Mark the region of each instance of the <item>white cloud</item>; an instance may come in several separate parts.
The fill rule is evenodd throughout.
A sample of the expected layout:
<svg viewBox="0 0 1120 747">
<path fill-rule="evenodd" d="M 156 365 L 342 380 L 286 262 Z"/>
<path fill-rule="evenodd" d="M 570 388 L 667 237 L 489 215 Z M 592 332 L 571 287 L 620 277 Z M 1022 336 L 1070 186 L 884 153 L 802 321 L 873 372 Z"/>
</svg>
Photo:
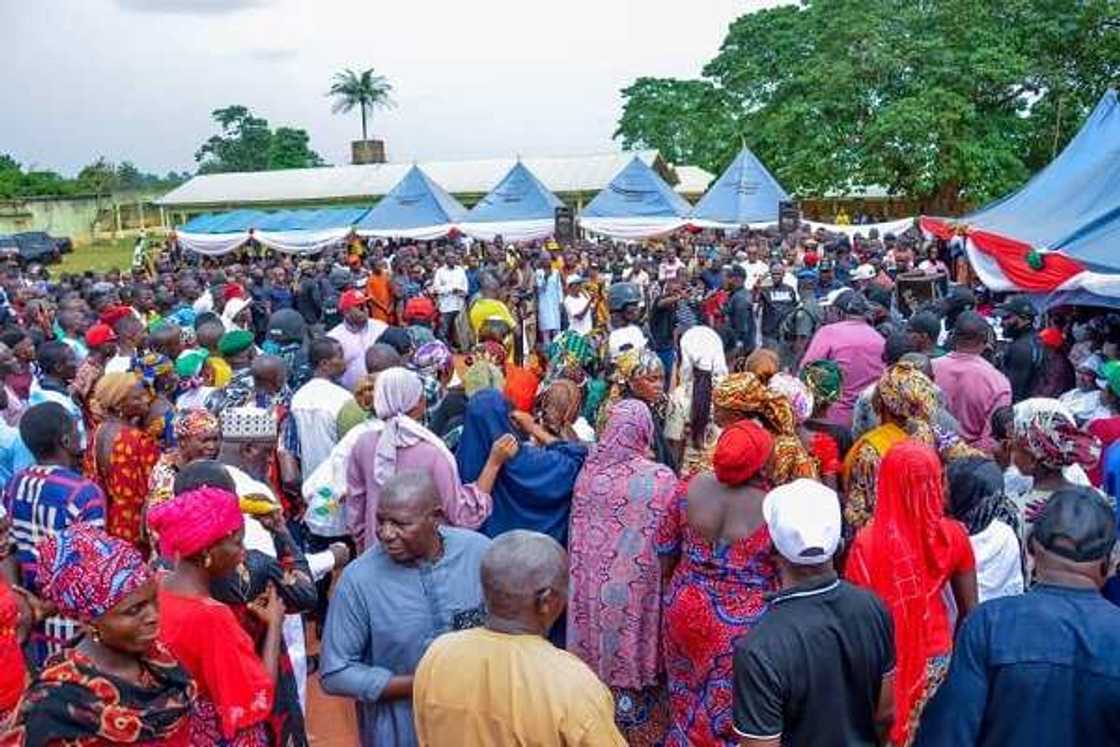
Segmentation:
<svg viewBox="0 0 1120 747">
<path fill-rule="evenodd" d="M 0 46 L 7 62 L 0 86 L 6 116 L 0 118 L 0 148 L 24 162 L 72 173 L 101 154 L 155 171 L 194 169 L 193 152 L 216 129 L 209 112 L 239 102 L 273 123 L 307 128 L 313 147 L 332 163 L 346 163 L 350 140 L 360 136 L 359 115 L 332 115 L 326 92 L 333 74 L 345 67 L 374 67 L 394 84 L 396 109 L 375 113 L 370 132 L 386 139 L 391 160 L 600 152 L 618 149 L 612 137 L 621 109 L 619 90 L 641 75 L 694 76 L 715 55 L 732 19 L 775 0 L 573 0 L 555 5 L 508 0 L 394 2 L 269 0 L 45 0 L 33 3 L 0 2 Z"/>
</svg>

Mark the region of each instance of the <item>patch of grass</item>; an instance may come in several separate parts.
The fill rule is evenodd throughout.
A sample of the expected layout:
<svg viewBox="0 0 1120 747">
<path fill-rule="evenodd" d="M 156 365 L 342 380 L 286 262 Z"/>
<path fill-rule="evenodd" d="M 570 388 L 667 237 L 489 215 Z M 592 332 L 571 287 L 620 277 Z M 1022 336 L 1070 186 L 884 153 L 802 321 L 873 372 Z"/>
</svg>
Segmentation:
<svg viewBox="0 0 1120 747">
<path fill-rule="evenodd" d="M 89 270 L 103 272 L 113 269 L 127 270 L 130 266 L 133 246 L 136 239 L 122 239 L 97 241 L 90 244 L 77 247 L 69 254 L 64 255 L 61 263 L 50 268 L 56 273 L 81 273 Z"/>
</svg>

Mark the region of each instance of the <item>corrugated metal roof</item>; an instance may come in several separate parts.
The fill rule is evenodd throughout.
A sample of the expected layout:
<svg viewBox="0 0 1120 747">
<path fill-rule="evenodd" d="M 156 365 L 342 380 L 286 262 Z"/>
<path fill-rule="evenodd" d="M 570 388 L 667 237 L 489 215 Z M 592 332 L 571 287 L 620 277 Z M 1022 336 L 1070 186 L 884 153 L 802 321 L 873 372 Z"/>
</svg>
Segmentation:
<svg viewBox="0 0 1120 747">
<path fill-rule="evenodd" d="M 157 204 L 172 206 L 271 203 L 324 200 L 373 198 L 383 196 L 392 190 L 413 165 L 418 165 L 436 182 L 452 194 L 486 194 L 498 183 L 519 159 L 509 158 L 355 165 L 308 169 L 199 175 L 156 200 Z M 592 192 L 604 189 L 635 155 L 652 167 L 660 158 L 657 150 L 579 156 L 557 157 L 530 157 L 520 159 L 553 193 Z"/>
<path fill-rule="evenodd" d="M 713 174 L 700 167 L 683 165 L 685 166 L 674 166 L 673 169 L 680 181 L 673 187 L 678 194 L 697 195 L 705 193 L 714 178 Z"/>
</svg>

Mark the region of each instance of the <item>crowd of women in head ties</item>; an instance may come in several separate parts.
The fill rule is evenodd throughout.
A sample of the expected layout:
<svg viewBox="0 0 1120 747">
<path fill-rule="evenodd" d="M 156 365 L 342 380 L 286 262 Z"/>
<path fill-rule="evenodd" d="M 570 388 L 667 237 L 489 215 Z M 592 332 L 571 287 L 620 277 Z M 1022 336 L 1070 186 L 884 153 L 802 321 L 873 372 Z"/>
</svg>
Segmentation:
<svg viewBox="0 0 1120 747">
<path fill-rule="evenodd" d="M 871 591 L 885 609 L 875 681 L 853 699 L 876 705 L 888 690 L 894 708 L 855 719 L 856 742 L 909 744 L 949 668 L 955 632 L 982 602 L 1022 594 L 1033 582 L 1028 534 L 1055 493 L 1104 502 L 1118 481 L 1120 426 L 1120 366 L 1111 328 L 1070 316 L 1037 334 L 1032 309 L 1017 298 L 996 307 L 1007 349 L 993 366 L 991 310 L 966 287 L 904 319 L 891 292 L 896 276 L 919 267 L 943 273 L 945 262 L 913 243 L 761 235 L 729 240 L 701 234 L 653 246 L 509 247 L 353 247 L 332 266 L 269 258 L 175 272 L 161 259 L 154 286 L 113 275 L 48 281 L 13 271 L 3 278 L 10 327 L 0 335 L 5 418 L 0 427 L 4 576 L 0 586 L 0 744 L 307 744 L 307 676 L 318 666 L 324 690 L 358 700 L 362 744 L 423 743 L 429 702 L 413 697 L 414 678 L 433 638 L 469 626 L 497 627 L 485 610 L 442 609 L 440 599 L 482 600 L 478 560 L 490 540 L 521 529 L 549 537 L 568 552 L 567 612 L 542 630 L 609 689 L 613 717 L 589 744 L 732 745 L 751 738 L 759 703 L 775 694 L 743 671 L 738 654 L 805 564 Z M 440 529 L 408 514 L 410 491 L 431 494 Z M 818 538 L 791 558 L 789 537 Z M 439 572 L 452 558 L 469 564 L 461 574 Z"/>
</svg>

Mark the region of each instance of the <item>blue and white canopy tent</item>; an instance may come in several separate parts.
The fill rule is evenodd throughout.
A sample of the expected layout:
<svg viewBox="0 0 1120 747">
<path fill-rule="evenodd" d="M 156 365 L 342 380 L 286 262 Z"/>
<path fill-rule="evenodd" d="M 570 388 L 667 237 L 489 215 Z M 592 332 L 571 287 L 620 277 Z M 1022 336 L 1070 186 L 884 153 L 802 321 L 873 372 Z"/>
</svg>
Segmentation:
<svg viewBox="0 0 1120 747">
<path fill-rule="evenodd" d="M 460 229 L 471 238 L 488 241 L 500 235 L 507 241 L 519 242 L 544 239 L 553 234 L 555 225 L 555 210 L 564 204 L 519 160 L 495 187 L 477 204 L 469 212 L 460 225 Z"/>
<path fill-rule="evenodd" d="M 579 221 L 582 228 L 591 232 L 622 239 L 636 240 L 669 233 L 685 225 L 691 208 L 688 202 L 674 191 L 653 169 L 636 156 L 581 212 Z"/>
<path fill-rule="evenodd" d="M 466 216 L 467 210 L 445 190 L 431 179 L 417 166 L 413 166 L 390 192 L 377 203 L 355 226 L 356 233 L 363 236 L 392 237 L 426 240 L 437 239 L 447 235 Z"/>
<path fill-rule="evenodd" d="M 1120 100 L 1115 90 L 1108 90 L 1065 149 L 1019 190 L 969 215 L 956 219 L 922 216 L 921 229 L 944 240 L 963 240 L 973 267 L 985 285 L 993 290 L 1048 294 L 1050 304 L 1099 302 L 1115 306 L 1120 302 L 1120 189 Z"/>
<path fill-rule="evenodd" d="M 754 154 L 748 148 L 744 147 L 691 211 L 688 221 L 693 225 L 705 228 L 734 229 L 744 226 L 765 226 L 777 223 L 779 202 L 791 199 L 789 195 Z"/>
<path fill-rule="evenodd" d="M 223 213 L 198 215 L 178 228 L 175 235 L 181 247 L 206 255 L 217 256 L 234 251 L 253 238 L 270 249 L 291 254 L 306 254 L 317 253 L 346 239 L 353 227 L 370 209 L 365 207 L 338 207 L 321 209 L 284 210 L 273 212 L 245 209 Z"/>
</svg>

